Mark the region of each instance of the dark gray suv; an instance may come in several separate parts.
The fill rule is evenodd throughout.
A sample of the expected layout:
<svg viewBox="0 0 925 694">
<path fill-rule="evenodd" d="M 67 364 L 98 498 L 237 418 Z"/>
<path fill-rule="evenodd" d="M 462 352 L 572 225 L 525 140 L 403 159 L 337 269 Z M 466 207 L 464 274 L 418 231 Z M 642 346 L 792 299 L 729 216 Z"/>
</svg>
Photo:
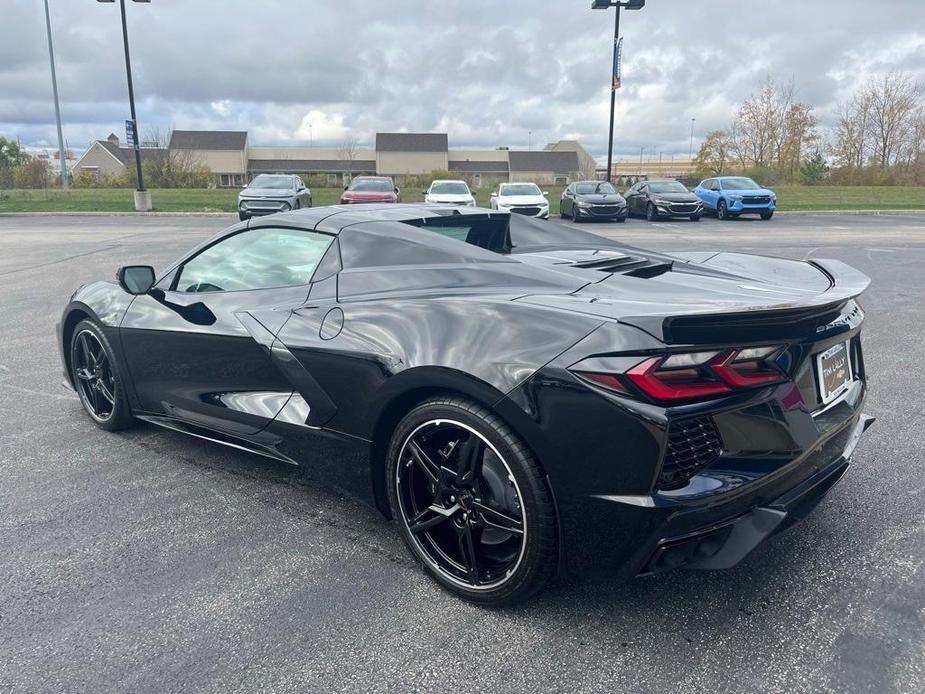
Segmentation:
<svg viewBox="0 0 925 694">
<path fill-rule="evenodd" d="M 253 216 L 267 215 L 299 208 L 312 206 L 312 195 L 299 176 L 287 174 L 259 174 L 238 195 L 239 219 L 246 220 Z"/>
</svg>

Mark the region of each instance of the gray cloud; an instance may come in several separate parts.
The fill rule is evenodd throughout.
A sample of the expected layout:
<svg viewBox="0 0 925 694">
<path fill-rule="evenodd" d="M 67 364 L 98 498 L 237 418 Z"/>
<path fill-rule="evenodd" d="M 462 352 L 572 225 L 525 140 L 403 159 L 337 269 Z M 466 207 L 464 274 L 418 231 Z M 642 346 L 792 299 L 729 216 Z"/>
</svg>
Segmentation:
<svg viewBox="0 0 925 694">
<path fill-rule="evenodd" d="M 452 146 L 527 146 L 529 130 L 535 146 L 566 136 L 577 136 L 597 155 L 605 154 L 613 12 L 591 11 L 587 0 L 431 2 L 398 0 L 385 4 L 363 0 L 263 1 L 223 0 L 154 0 L 149 4 L 129 3 L 128 9 L 139 116 L 141 127 L 246 128 L 256 144 L 305 144 L 309 121 L 317 144 L 336 146 L 348 132 L 369 143 L 376 130 L 448 130 Z M 687 155 L 690 117 L 696 117 L 698 134 L 728 124 L 735 107 L 767 74 L 796 83 L 800 98 L 815 104 L 823 125 L 830 123 L 837 105 L 866 77 L 895 68 L 912 71 L 925 81 L 925 32 L 919 0 L 781 2 L 742 0 L 732 5 L 676 0 L 650 0 L 645 10 L 621 15 L 625 41 L 624 88 L 618 93 L 617 154 L 635 156 L 640 149 Z M 74 149 L 120 128 L 128 110 L 117 6 L 85 0 L 51 0 L 65 135 Z M 40 147 L 55 140 L 42 4 L 39 0 L 3 0 L 4 41 L 0 43 L 0 133 Z"/>
</svg>

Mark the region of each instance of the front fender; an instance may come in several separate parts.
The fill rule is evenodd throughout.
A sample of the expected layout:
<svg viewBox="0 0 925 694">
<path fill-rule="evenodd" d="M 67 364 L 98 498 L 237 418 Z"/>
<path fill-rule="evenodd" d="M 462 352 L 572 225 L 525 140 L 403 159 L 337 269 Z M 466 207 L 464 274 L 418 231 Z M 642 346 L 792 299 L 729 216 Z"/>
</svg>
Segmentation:
<svg viewBox="0 0 925 694">
<path fill-rule="evenodd" d="M 66 382 L 73 387 L 68 360 L 68 347 L 74 326 L 85 318 L 92 320 L 100 326 L 116 353 L 116 358 L 123 364 L 121 342 L 118 338 L 118 329 L 124 316 L 134 297 L 126 292 L 113 282 L 99 281 L 80 287 L 71 296 L 56 327 L 58 347 Z"/>
</svg>

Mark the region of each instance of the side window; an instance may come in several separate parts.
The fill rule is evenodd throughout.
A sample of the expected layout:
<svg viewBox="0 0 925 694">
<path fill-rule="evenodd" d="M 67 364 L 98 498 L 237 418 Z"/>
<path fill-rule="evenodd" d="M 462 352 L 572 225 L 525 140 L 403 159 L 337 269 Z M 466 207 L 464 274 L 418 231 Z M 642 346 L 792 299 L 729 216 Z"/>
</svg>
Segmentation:
<svg viewBox="0 0 925 694">
<path fill-rule="evenodd" d="M 715 191 L 720 191 L 721 189 L 721 185 L 719 180 L 715 178 L 712 182 L 712 187 L 711 189 Z"/>
<path fill-rule="evenodd" d="M 314 271 L 333 238 L 329 235 L 294 229 L 262 228 L 237 233 L 207 248 L 184 264 L 180 269 L 175 290 L 183 292 L 241 291 L 308 284 Z"/>
</svg>

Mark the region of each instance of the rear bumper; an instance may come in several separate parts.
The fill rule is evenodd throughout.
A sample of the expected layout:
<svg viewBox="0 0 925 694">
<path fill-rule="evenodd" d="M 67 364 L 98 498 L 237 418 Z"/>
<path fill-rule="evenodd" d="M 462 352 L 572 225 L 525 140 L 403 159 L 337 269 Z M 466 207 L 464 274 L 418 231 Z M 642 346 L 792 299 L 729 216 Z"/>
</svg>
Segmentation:
<svg viewBox="0 0 925 694">
<path fill-rule="evenodd" d="M 680 567 L 694 569 L 726 569 L 735 566 L 767 538 L 791 526 L 809 514 L 848 470 L 850 458 L 862 435 L 874 423 L 874 418 L 861 414 L 850 429 L 846 444 L 840 455 L 812 476 L 800 482 L 776 498 L 728 521 L 709 525 L 679 536 L 664 537 L 656 541 L 654 550 L 644 562 L 639 573 L 646 574 Z"/>
</svg>

